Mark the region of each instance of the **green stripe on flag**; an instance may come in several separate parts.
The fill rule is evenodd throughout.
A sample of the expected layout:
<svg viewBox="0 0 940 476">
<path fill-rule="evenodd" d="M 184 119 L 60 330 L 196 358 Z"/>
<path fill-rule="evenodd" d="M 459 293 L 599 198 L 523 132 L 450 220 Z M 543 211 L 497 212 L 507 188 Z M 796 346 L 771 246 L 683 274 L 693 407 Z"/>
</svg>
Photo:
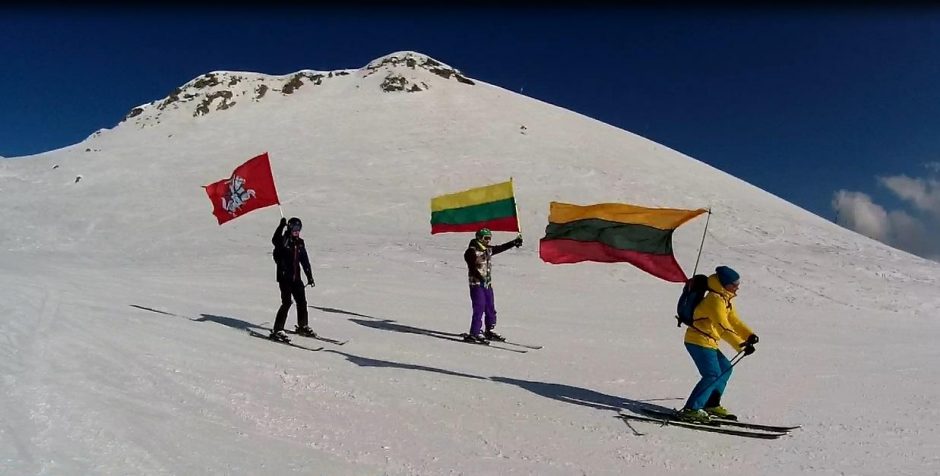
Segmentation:
<svg viewBox="0 0 940 476">
<path fill-rule="evenodd" d="M 565 239 L 583 242 L 599 242 L 616 249 L 636 251 L 641 253 L 660 254 L 673 254 L 671 237 L 674 230 L 663 230 L 646 225 L 628 224 L 599 219 L 585 219 L 560 224 L 551 222 L 546 228 L 545 240 Z"/>
<path fill-rule="evenodd" d="M 492 220 L 516 215 L 515 199 L 511 196 L 510 198 L 482 204 L 459 208 L 455 208 L 432 212 L 431 219 L 431 224 L 455 224 L 472 223 Z"/>
</svg>

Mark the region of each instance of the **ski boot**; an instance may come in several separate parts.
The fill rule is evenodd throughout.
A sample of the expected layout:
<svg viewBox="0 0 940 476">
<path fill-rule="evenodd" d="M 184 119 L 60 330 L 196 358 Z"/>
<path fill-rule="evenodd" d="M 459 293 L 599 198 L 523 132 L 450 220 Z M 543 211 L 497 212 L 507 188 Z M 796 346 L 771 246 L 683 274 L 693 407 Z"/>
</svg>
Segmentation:
<svg viewBox="0 0 940 476">
<path fill-rule="evenodd" d="M 704 408 L 704 411 L 713 417 L 728 420 L 737 421 L 738 417 L 730 412 L 722 406 L 718 405 L 718 406 Z"/>
<path fill-rule="evenodd" d="M 485 338 L 483 334 L 479 334 L 475 335 L 471 334 L 465 334 L 463 338 L 464 342 L 479 344 L 488 345 L 489 343 Z"/>
<path fill-rule="evenodd" d="M 287 343 L 291 342 L 288 336 L 282 329 L 277 331 L 272 331 L 269 337 L 269 339 Z"/>
<path fill-rule="evenodd" d="M 486 330 L 484 334 L 483 335 L 485 339 L 493 341 L 497 341 L 502 342 L 506 340 L 504 337 L 497 333 L 492 330 Z"/>
<path fill-rule="evenodd" d="M 295 326 L 295 333 L 302 336 L 317 338 L 317 334 L 308 326 Z"/>
<path fill-rule="evenodd" d="M 675 414 L 677 420 L 689 423 L 702 424 L 708 424 L 710 421 L 710 415 L 705 411 L 701 409 L 696 409 L 684 408 Z"/>
</svg>

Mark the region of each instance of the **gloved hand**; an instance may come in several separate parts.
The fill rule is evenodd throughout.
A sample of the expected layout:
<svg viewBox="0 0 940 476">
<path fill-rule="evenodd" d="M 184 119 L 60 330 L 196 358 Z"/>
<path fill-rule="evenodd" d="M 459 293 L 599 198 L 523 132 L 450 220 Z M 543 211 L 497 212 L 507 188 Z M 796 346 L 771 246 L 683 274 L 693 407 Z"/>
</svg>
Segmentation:
<svg viewBox="0 0 940 476">
<path fill-rule="evenodd" d="M 758 343 L 759 339 L 757 335 L 756 334 L 752 334 L 746 339 L 746 343 L 753 345 Z"/>
<path fill-rule="evenodd" d="M 490 288 L 491 286 L 491 280 L 489 279 L 484 279 L 482 282 L 482 286 L 485 288 Z"/>
<path fill-rule="evenodd" d="M 287 219 L 284 217 L 282 217 L 279 223 L 280 226 L 286 226 L 287 224 Z"/>
<path fill-rule="evenodd" d="M 742 345 L 742 352 L 743 350 L 745 356 L 747 356 L 753 354 L 756 350 L 753 344 L 746 342 Z"/>
<path fill-rule="evenodd" d="M 513 243 L 515 247 L 521 247 L 523 243 L 523 240 L 521 235 L 519 235 L 514 241 L 513 239 Z"/>
<path fill-rule="evenodd" d="M 308 281 L 307 286 L 314 287 L 315 287 L 315 282 L 313 278 L 312 277 L 308 277 Z"/>
</svg>

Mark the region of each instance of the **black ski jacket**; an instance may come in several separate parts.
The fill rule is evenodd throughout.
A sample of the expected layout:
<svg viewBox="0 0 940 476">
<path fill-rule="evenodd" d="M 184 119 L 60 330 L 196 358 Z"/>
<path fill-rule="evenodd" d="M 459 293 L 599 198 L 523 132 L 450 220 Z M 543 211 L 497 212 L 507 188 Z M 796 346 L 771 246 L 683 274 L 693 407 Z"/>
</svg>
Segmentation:
<svg viewBox="0 0 940 476">
<path fill-rule="evenodd" d="M 293 237 L 289 234 L 284 234 L 284 229 L 287 225 L 279 225 L 271 238 L 274 246 L 273 256 L 277 266 L 276 273 L 276 281 L 289 283 L 301 280 L 301 268 L 306 276 L 308 284 L 313 281 L 310 263 L 305 247 L 303 239 Z"/>
</svg>

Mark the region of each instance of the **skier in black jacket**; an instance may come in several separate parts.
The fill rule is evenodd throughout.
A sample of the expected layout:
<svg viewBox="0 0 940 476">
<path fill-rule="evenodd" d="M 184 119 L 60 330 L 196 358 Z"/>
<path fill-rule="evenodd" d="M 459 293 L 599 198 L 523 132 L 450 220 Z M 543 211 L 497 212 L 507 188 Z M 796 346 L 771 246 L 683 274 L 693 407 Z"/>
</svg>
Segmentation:
<svg viewBox="0 0 940 476">
<path fill-rule="evenodd" d="M 273 255 L 277 266 L 276 271 L 277 280 L 281 295 L 281 305 L 277 312 L 275 322 L 270 337 L 277 340 L 288 342 L 289 338 L 283 330 L 293 297 L 297 304 L 297 321 L 296 332 L 301 335 L 317 336 L 308 324 L 307 304 L 305 294 L 305 286 L 301 278 L 301 268 L 306 276 L 308 286 L 315 286 L 308 255 L 306 251 L 304 241 L 300 236 L 302 225 L 300 218 L 293 217 L 289 220 L 282 218 L 272 238 L 274 249 Z"/>
</svg>

